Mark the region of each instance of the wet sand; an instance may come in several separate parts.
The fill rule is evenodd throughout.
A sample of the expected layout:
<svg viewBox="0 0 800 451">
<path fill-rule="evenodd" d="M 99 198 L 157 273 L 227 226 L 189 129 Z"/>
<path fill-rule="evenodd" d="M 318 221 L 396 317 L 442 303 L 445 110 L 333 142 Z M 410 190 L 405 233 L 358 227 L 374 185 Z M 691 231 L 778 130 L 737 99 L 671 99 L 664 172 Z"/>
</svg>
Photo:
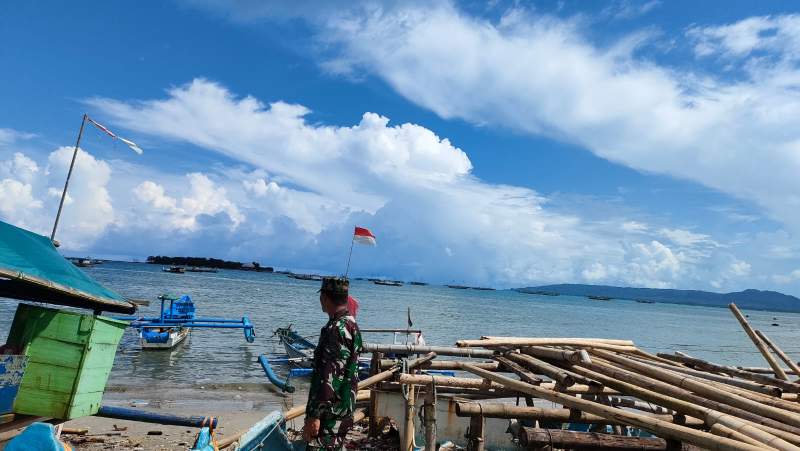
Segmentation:
<svg viewBox="0 0 800 451">
<path fill-rule="evenodd" d="M 299 390 L 293 394 L 283 394 L 273 391 L 264 384 L 205 384 L 194 386 L 184 386 L 175 388 L 163 387 L 130 390 L 122 386 L 108 386 L 104 398 L 104 405 L 134 408 L 152 412 L 191 416 L 213 416 L 219 419 L 216 435 L 218 441 L 247 429 L 275 409 L 285 410 L 295 405 L 305 404 L 307 392 Z M 180 426 L 172 426 L 96 417 L 84 417 L 64 423 L 64 428 L 89 429 L 86 435 L 62 435 L 64 441 L 70 442 L 75 450 L 106 450 L 110 449 L 133 450 L 187 450 L 192 446 L 199 429 Z M 301 429 L 303 417 L 291 421 L 287 427 Z M 83 442 L 90 437 L 94 441 L 102 438 L 103 442 Z"/>
</svg>

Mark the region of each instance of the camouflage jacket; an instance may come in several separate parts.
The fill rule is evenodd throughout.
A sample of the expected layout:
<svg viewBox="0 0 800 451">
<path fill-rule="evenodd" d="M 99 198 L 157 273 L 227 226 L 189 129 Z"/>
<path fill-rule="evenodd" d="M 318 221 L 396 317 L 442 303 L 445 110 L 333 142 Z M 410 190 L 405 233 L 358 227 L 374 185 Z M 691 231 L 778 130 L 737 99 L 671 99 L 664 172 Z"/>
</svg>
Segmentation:
<svg viewBox="0 0 800 451">
<path fill-rule="evenodd" d="M 315 418 L 341 419 L 351 416 L 355 409 L 358 380 L 358 357 L 362 347 L 361 334 L 354 318 L 344 311 L 331 318 L 321 330 L 319 341 L 314 353 L 313 371 L 306 410 L 306 415 Z"/>
</svg>

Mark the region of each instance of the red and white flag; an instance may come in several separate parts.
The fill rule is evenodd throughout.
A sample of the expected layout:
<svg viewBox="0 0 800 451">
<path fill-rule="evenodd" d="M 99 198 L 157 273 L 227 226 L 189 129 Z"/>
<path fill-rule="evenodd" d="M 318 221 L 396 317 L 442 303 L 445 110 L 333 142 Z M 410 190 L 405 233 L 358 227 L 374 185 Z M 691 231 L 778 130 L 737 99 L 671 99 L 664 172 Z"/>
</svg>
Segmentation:
<svg viewBox="0 0 800 451">
<path fill-rule="evenodd" d="M 370 230 L 360 227 L 356 226 L 354 233 L 354 241 L 363 244 L 373 246 L 377 245 L 375 237 Z"/>
<path fill-rule="evenodd" d="M 144 152 L 142 149 L 132 141 L 128 140 L 117 135 L 104 126 L 98 123 L 92 119 L 87 116 L 87 120 L 97 127 L 99 129 L 114 139 L 118 139 L 124 143 L 135 152 L 140 155 Z"/>
</svg>

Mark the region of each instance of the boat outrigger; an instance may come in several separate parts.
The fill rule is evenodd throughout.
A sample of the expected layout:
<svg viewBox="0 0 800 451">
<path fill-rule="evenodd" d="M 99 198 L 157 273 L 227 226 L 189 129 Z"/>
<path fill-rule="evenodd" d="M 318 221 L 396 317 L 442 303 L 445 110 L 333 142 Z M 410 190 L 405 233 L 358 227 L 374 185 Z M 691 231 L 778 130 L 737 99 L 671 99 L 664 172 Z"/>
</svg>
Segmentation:
<svg viewBox="0 0 800 451">
<path fill-rule="evenodd" d="M 158 298 L 161 302 L 160 314 L 159 318 L 117 318 L 131 322 L 129 326 L 140 330 L 140 344 L 143 349 L 171 349 L 186 339 L 192 328 L 243 329 L 246 341 L 252 343 L 255 337 L 254 327 L 246 316 L 236 320 L 217 318 L 195 318 L 195 306 L 189 295 L 183 295 L 179 297 L 171 295 L 163 295 Z M 164 304 L 169 300 L 169 306 Z"/>
</svg>

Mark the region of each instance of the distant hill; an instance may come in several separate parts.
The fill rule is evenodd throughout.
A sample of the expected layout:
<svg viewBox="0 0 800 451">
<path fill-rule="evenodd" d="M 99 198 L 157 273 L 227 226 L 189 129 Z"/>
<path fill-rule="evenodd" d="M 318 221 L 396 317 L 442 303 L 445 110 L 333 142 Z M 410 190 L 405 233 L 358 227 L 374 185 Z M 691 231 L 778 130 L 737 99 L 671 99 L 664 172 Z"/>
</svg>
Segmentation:
<svg viewBox="0 0 800 451">
<path fill-rule="evenodd" d="M 683 290 L 621 287 L 598 285 L 568 284 L 559 284 L 533 287 L 519 288 L 515 291 L 526 293 L 545 293 L 578 296 L 603 296 L 617 299 L 642 300 L 678 304 L 720 307 L 725 307 L 732 302 L 744 309 L 779 311 L 790 312 L 800 312 L 800 298 L 773 291 L 766 291 L 751 289 L 738 292 L 726 293 L 718 293 L 695 290 Z"/>
</svg>

